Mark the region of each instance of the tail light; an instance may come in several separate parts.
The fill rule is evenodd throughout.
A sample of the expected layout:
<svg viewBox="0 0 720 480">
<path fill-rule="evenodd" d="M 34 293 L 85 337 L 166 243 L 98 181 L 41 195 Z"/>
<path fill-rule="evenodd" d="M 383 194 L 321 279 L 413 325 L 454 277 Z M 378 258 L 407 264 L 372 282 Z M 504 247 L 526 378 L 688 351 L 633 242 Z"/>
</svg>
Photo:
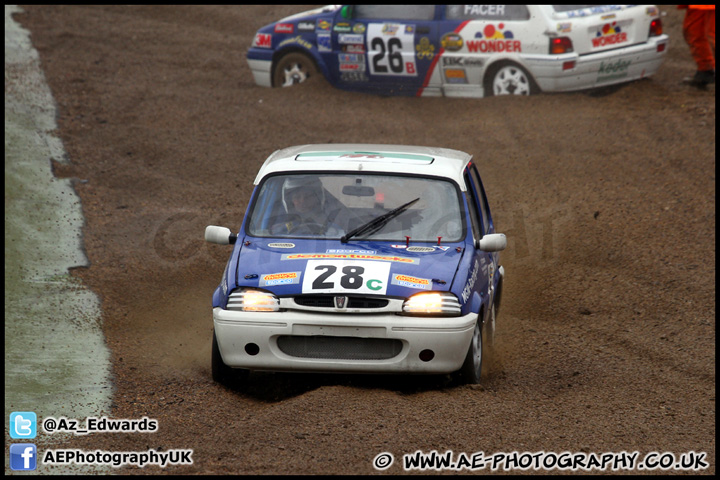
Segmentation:
<svg viewBox="0 0 720 480">
<path fill-rule="evenodd" d="M 649 32 L 649 37 L 658 36 L 662 35 L 663 31 L 662 22 L 660 18 L 656 18 L 651 21 Z"/>
<path fill-rule="evenodd" d="M 550 45 L 549 50 L 550 54 L 560 54 L 569 53 L 573 52 L 573 47 L 571 39 L 568 37 L 555 37 L 550 39 Z"/>
</svg>

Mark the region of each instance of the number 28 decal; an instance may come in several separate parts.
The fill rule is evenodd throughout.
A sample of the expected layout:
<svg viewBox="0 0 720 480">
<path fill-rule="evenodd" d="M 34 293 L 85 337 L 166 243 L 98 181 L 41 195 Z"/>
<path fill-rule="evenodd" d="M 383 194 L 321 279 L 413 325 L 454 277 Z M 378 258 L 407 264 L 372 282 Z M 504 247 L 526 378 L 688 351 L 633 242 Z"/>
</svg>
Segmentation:
<svg viewBox="0 0 720 480">
<path fill-rule="evenodd" d="M 302 293 L 332 293 L 385 294 L 387 288 L 390 266 L 388 262 L 356 261 L 309 260 L 307 264 L 303 278 Z"/>
</svg>

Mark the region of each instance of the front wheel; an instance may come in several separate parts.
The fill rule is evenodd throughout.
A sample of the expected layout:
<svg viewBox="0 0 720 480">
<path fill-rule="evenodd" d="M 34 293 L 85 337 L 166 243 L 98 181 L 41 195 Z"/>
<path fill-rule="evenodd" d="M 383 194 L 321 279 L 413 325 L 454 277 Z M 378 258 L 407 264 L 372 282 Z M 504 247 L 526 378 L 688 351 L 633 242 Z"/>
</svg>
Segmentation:
<svg viewBox="0 0 720 480">
<path fill-rule="evenodd" d="M 467 384 L 480 384 L 483 373 L 486 373 L 491 365 L 494 347 L 495 325 L 495 305 L 492 305 L 488 320 L 484 325 L 479 317 L 476 323 L 471 341 L 465 360 L 461 368 L 457 373 L 461 382 Z"/>
<path fill-rule="evenodd" d="M 481 380 L 483 349 L 483 327 L 479 318 L 475 325 L 469 348 L 464 362 L 461 368 L 458 372 L 460 382 L 468 384 L 478 384 Z"/>
<path fill-rule="evenodd" d="M 491 68 L 486 77 L 484 86 L 485 92 L 485 96 L 512 95 L 529 95 L 539 93 L 539 89 L 531 76 L 524 68 L 519 65 L 510 62 L 500 64 Z"/>
<path fill-rule="evenodd" d="M 297 52 L 284 55 L 277 63 L 273 75 L 273 87 L 286 87 L 307 81 L 311 77 L 317 73 L 313 60 L 306 55 Z"/>
</svg>

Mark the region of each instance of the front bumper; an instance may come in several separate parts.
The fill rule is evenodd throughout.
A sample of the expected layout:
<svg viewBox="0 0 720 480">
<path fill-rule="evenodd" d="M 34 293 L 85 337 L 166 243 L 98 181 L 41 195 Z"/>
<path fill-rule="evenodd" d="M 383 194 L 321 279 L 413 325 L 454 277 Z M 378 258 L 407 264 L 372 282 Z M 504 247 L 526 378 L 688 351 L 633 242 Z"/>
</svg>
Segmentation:
<svg viewBox="0 0 720 480">
<path fill-rule="evenodd" d="M 248 64 L 253 75 L 254 80 L 257 85 L 265 87 L 271 87 L 272 83 L 271 76 L 272 60 L 247 58 Z"/>
<path fill-rule="evenodd" d="M 390 313 L 370 314 L 340 314 L 291 311 L 264 313 L 229 311 L 217 307 L 212 310 L 215 333 L 223 361 L 227 366 L 255 370 L 325 372 L 445 374 L 456 371 L 462 366 L 472 337 L 477 314 L 455 317 L 409 317 Z M 432 359 L 428 360 L 428 350 L 432 350 Z"/>
<path fill-rule="evenodd" d="M 593 88 L 636 80 L 653 75 L 657 72 L 667 53 L 669 46 L 669 42 L 666 34 L 656 37 L 651 37 L 647 43 L 611 50 L 604 52 L 579 56 L 575 54 L 568 54 L 553 56 L 529 56 L 523 57 L 523 61 L 532 73 L 540 89 L 544 92 L 559 92 L 580 90 Z M 576 62 L 574 68 L 563 71 L 563 63 L 574 60 Z M 664 51 L 658 52 L 658 45 L 664 45 Z"/>
</svg>

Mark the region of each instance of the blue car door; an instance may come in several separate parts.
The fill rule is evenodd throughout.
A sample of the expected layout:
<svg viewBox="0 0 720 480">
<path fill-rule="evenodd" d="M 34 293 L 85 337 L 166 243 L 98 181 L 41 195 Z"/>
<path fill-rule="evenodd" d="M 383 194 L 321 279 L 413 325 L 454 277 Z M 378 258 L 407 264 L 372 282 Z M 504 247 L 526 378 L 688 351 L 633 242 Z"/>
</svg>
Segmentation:
<svg viewBox="0 0 720 480">
<path fill-rule="evenodd" d="M 345 89 L 400 95 L 417 95 L 427 80 L 427 75 L 436 60 L 435 56 L 439 50 L 436 21 L 436 5 L 353 5 L 339 13 L 333 26 L 332 38 L 333 52 L 336 56 L 333 70 L 334 84 Z"/>
<path fill-rule="evenodd" d="M 468 200 L 473 231 L 476 240 L 480 240 L 486 234 L 494 233 L 494 227 L 483 187 L 475 165 L 471 163 L 467 168 L 464 175 L 467 186 Z M 483 304 L 487 306 L 491 305 L 494 299 L 495 289 L 497 282 L 496 274 L 498 266 L 499 252 L 485 252 L 475 247 L 474 252 L 475 256 L 474 267 L 479 269 L 478 281 L 475 286 L 483 300 Z M 486 308 L 486 314 L 490 308 Z"/>
</svg>

